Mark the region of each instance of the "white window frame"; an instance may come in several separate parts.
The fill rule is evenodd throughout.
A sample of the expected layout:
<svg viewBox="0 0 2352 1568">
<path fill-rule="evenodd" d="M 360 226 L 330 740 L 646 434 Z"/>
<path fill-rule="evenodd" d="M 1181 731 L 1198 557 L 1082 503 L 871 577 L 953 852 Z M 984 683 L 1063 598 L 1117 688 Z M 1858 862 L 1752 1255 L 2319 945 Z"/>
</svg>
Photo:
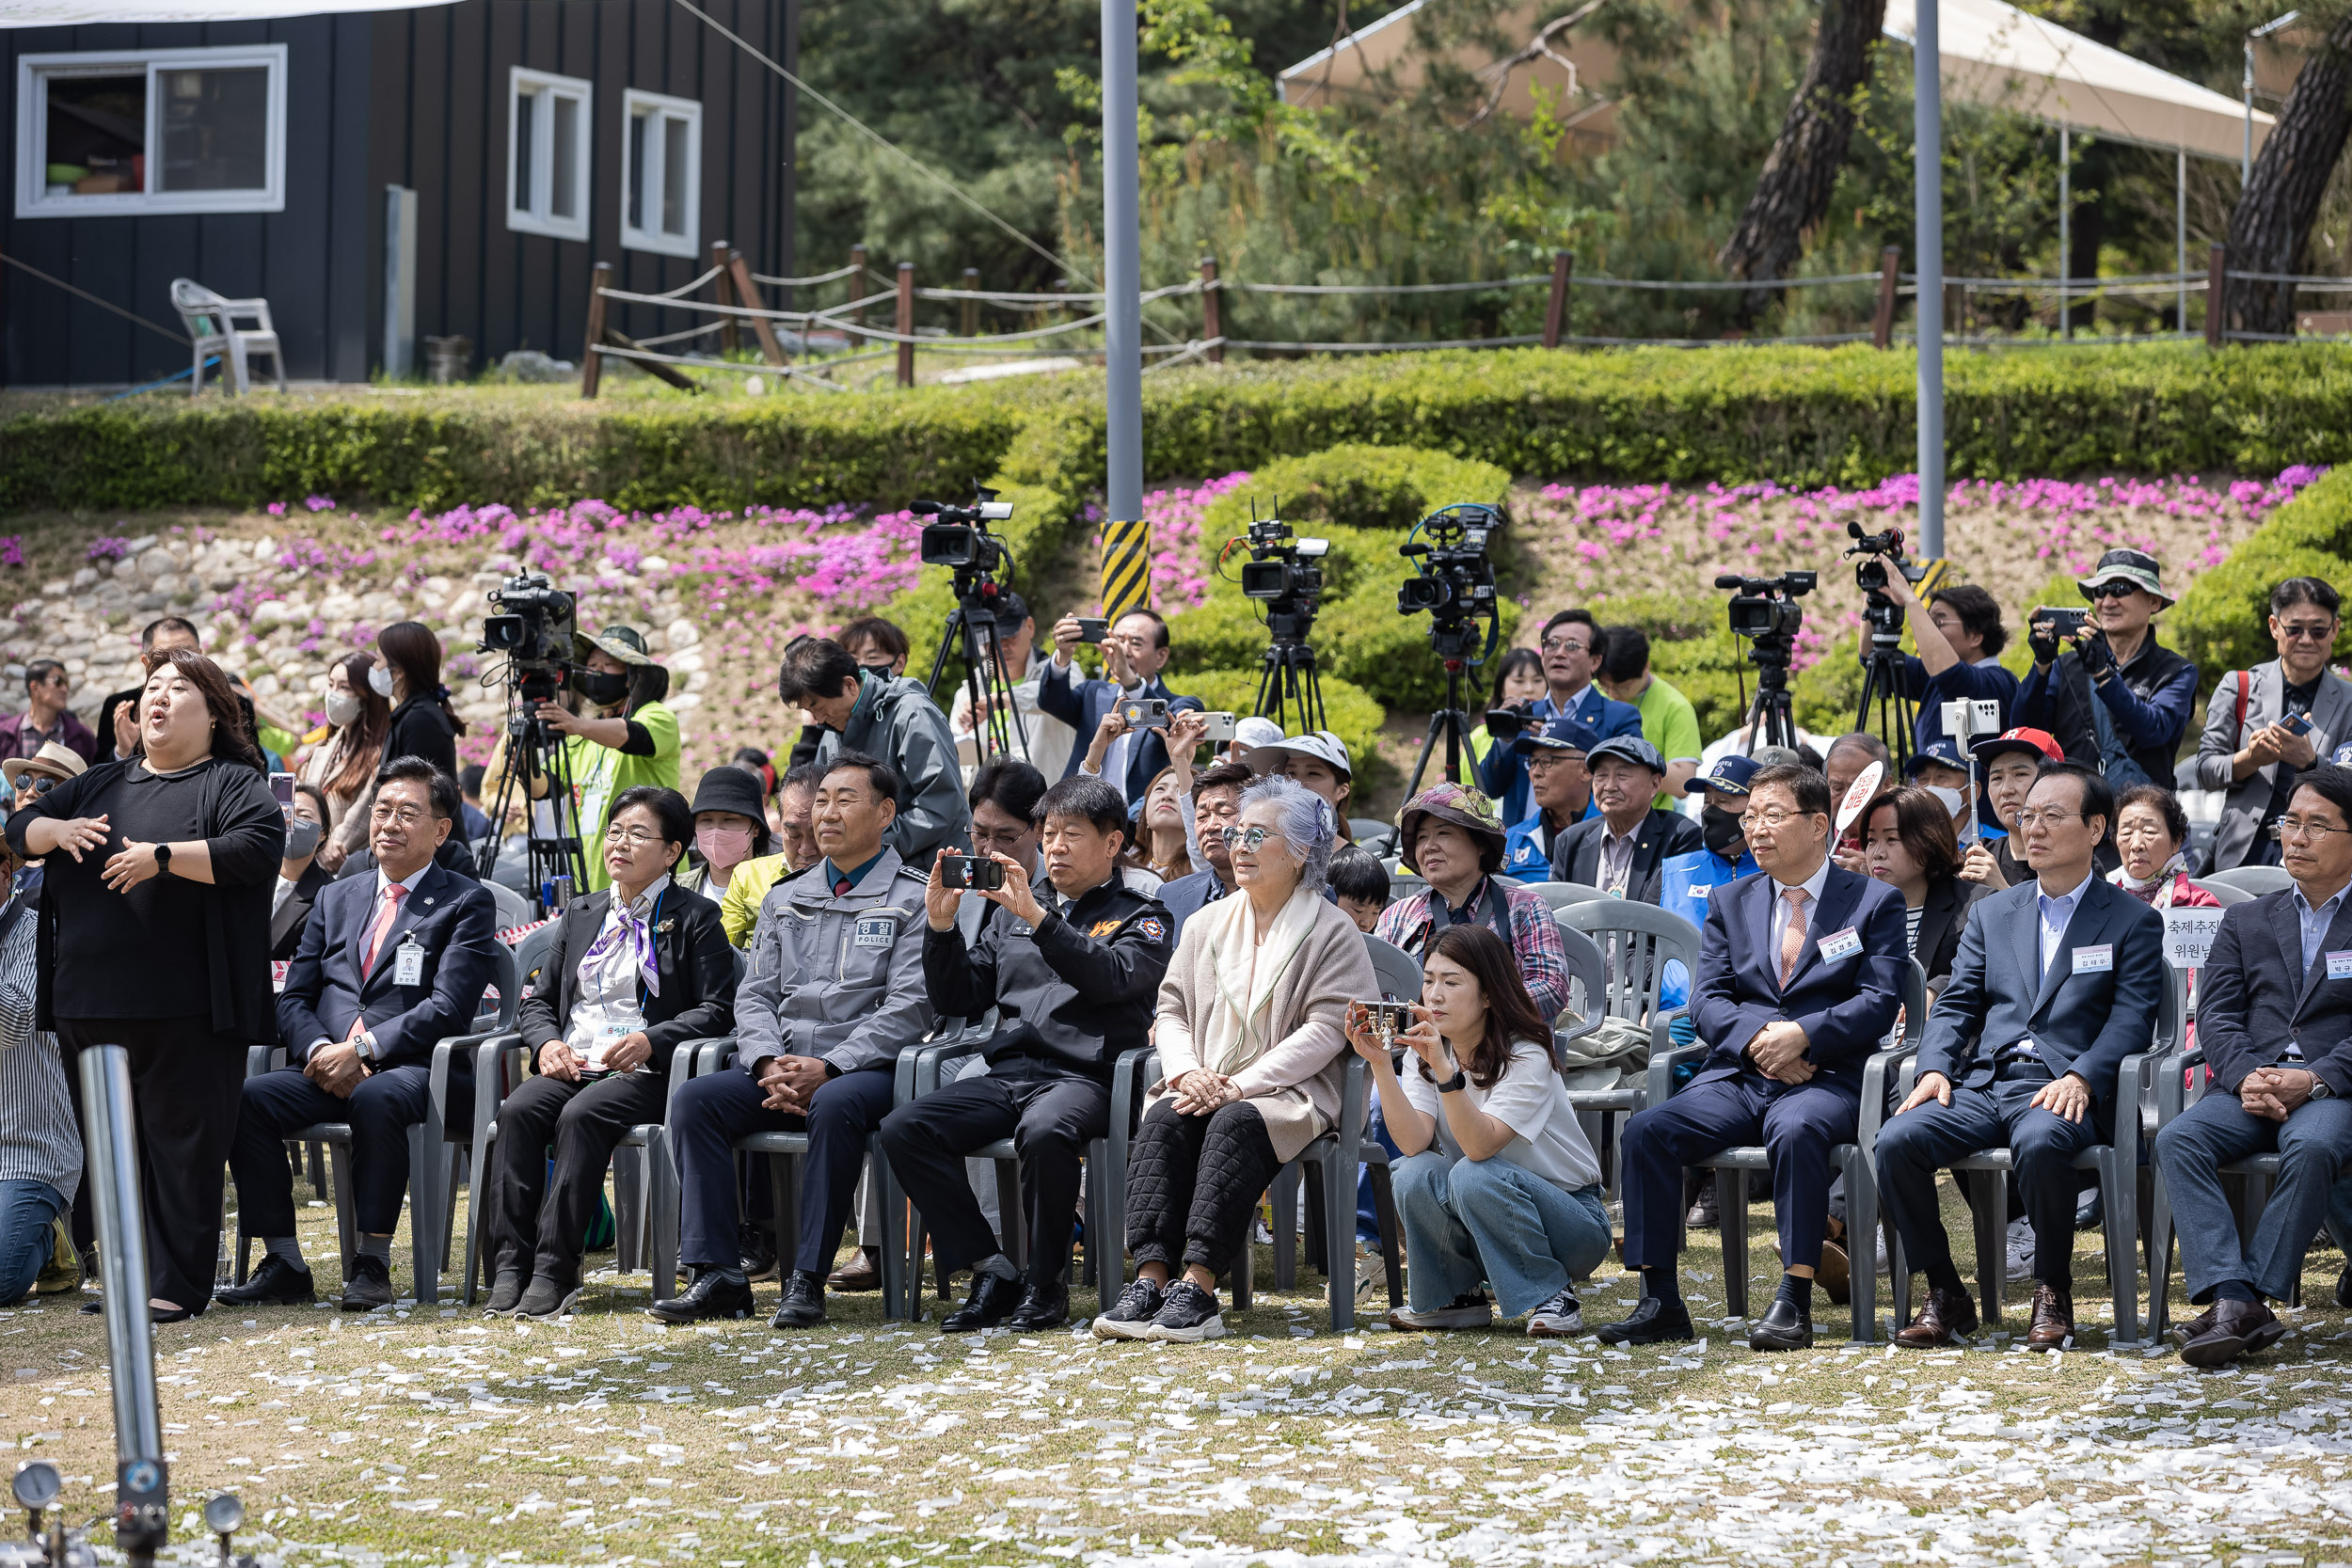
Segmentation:
<svg viewBox="0 0 2352 1568">
<path fill-rule="evenodd" d="M 20 56 L 18 61 L 16 217 L 24 218 L 197 213 L 264 213 L 284 211 L 288 45 L 277 43 L 227 47 L 39 54 Z M 266 183 L 257 190 L 119 193 L 53 196 L 47 190 L 48 82 L 59 77 L 143 73 L 148 77 L 146 139 L 151 181 L 161 144 L 162 96 L 155 79 L 158 71 L 195 66 L 221 69 L 263 67 L 267 70 Z"/>
<path fill-rule="evenodd" d="M 592 82 L 516 66 L 510 68 L 508 119 L 504 158 L 508 185 L 507 227 L 512 230 L 583 242 L 590 238 L 591 166 L 594 146 Z M 554 150 L 552 132 L 554 97 L 571 97 L 580 104 L 576 123 L 580 142 L 575 165 L 574 216 L 567 218 L 555 215 L 553 209 Z M 536 117 L 532 143 L 532 166 L 529 174 L 530 191 L 516 189 L 515 141 L 519 117 L 527 112 Z M 544 211 L 533 198 L 544 191 L 548 199 Z"/>
<path fill-rule="evenodd" d="M 700 256 L 699 194 L 703 121 L 702 106 L 698 102 L 630 88 L 624 93 L 622 130 L 620 230 L 623 247 L 691 260 Z M 687 189 L 684 204 L 685 234 L 674 235 L 658 229 L 638 228 L 628 222 L 631 202 L 633 171 L 629 155 L 631 122 L 640 113 L 684 119 L 689 126 Z M 649 157 L 648 211 L 657 211 L 664 196 L 662 164 Z"/>
</svg>

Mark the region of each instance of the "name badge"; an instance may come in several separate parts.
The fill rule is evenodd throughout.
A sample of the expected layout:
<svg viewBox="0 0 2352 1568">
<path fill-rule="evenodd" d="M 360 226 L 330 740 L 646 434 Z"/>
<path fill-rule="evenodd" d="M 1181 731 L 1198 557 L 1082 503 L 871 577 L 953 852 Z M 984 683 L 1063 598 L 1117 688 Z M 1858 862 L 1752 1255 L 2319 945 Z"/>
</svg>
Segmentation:
<svg viewBox="0 0 2352 1568">
<path fill-rule="evenodd" d="M 1860 954 L 1864 945 L 1854 928 L 1848 927 L 1822 937 L 1819 943 L 1820 954 L 1824 963 L 1835 963 Z"/>
<path fill-rule="evenodd" d="M 888 916 L 874 917 L 861 917 L 856 921 L 853 943 L 858 948 L 885 949 L 894 946 L 897 935 L 897 920 Z"/>
<path fill-rule="evenodd" d="M 2328 977 L 2331 980 L 2352 979 L 2352 950 L 2331 951 L 2325 955 Z"/>
<path fill-rule="evenodd" d="M 394 983 L 402 987 L 412 987 L 423 983 L 425 951 L 412 939 L 404 941 L 395 950 Z"/>
<path fill-rule="evenodd" d="M 2113 967 L 2113 951 L 2111 943 L 2078 947 L 2073 950 L 2071 974 L 2080 974 L 2110 972 Z"/>
</svg>

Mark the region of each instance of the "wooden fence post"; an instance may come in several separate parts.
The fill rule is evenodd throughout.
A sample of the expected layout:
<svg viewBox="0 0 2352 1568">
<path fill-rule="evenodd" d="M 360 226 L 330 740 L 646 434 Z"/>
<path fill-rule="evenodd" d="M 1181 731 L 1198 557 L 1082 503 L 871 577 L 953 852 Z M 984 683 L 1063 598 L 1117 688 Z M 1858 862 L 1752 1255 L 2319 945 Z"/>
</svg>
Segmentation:
<svg viewBox="0 0 2352 1568">
<path fill-rule="evenodd" d="M 1890 245 L 1883 249 L 1872 330 L 1873 347 L 1882 350 L 1890 349 L 1899 279 L 1900 247 Z"/>
<path fill-rule="evenodd" d="M 1968 325 L 1967 318 L 1970 295 L 1968 285 L 1957 282 L 1947 282 L 1945 289 L 1945 330 L 1947 337 L 1965 335 Z"/>
<path fill-rule="evenodd" d="M 961 335 L 967 339 L 977 337 L 978 302 L 974 299 L 963 301 L 961 310 Z M 965 267 L 961 275 L 961 288 L 968 293 L 976 293 L 979 287 L 979 275 L 977 267 Z"/>
<path fill-rule="evenodd" d="M 1217 341 L 1222 337 L 1221 304 L 1217 262 L 1214 257 L 1203 257 L 1200 262 L 1200 273 L 1202 283 L 1202 328 L 1204 340 L 1211 343 L 1204 353 L 1209 363 L 1222 364 L 1224 356 L 1223 346 Z"/>
<path fill-rule="evenodd" d="M 2227 246 L 2215 243 L 2209 249 L 2208 283 L 2205 299 L 2204 339 L 2208 350 L 2218 350 L 2226 344 L 2227 320 L 2226 282 L 2227 278 Z"/>
<path fill-rule="evenodd" d="M 850 280 L 849 301 L 857 303 L 866 297 L 868 252 L 865 244 L 852 245 L 850 257 L 850 265 L 853 269 Z M 853 349 L 864 341 L 862 334 L 867 317 L 862 306 L 851 316 L 852 325 L 860 331 L 856 341 L 851 344 Z"/>
<path fill-rule="evenodd" d="M 728 276 L 732 277 L 734 290 L 742 306 L 755 309 L 765 309 L 765 306 L 756 282 L 750 274 L 747 262 L 739 251 L 730 249 L 727 258 Z M 771 322 L 763 317 L 752 318 L 752 325 L 767 362 L 779 367 L 788 363 Z"/>
<path fill-rule="evenodd" d="M 1554 253 L 1541 346 L 1554 350 L 1559 347 L 1565 323 L 1573 266 L 1573 253 L 1564 249 Z"/>
<path fill-rule="evenodd" d="M 914 266 L 911 261 L 900 261 L 897 270 L 897 297 L 896 332 L 902 340 L 897 346 L 897 382 L 899 387 L 913 387 L 915 382 L 914 336 L 915 286 Z"/>
<path fill-rule="evenodd" d="M 598 395 L 602 357 L 597 351 L 605 336 L 606 303 L 603 291 L 612 282 L 612 263 L 598 261 L 593 265 L 591 292 L 587 309 L 581 364 L 581 397 L 592 401 Z"/>
<path fill-rule="evenodd" d="M 738 304 L 728 268 L 728 241 L 713 240 L 710 249 L 711 265 L 719 270 L 715 291 L 717 303 L 723 306 Z M 721 345 L 723 352 L 732 354 L 740 348 L 739 319 L 730 315 L 721 318 Z"/>
</svg>

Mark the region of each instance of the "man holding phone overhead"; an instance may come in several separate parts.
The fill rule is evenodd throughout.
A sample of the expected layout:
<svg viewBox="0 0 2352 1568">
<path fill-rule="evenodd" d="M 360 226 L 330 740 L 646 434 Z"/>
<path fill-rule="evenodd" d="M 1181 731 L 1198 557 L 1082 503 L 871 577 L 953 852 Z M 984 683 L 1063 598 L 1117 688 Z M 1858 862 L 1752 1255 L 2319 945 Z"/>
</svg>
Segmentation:
<svg viewBox="0 0 2352 1568">
<path fill-rule="evenodd" d="M 1174 694 L 1160 677 L 1171 656 L 1167 621 L 1157 611 L 1138 607 L 1101 628 L 1073 614 L 1062 617 L 1054 627 L 1055 653 L 1042 671 L 1038 687 L 1038 707 L 1073 727 L 1082 739 L 1090 741 L 1125 703 L 1165 702 L 1166 716 L 1202 707 L 1199 699 Z M 1162 728 L 1149 728 L 1120 720 L 1118 732 L 1109 738 L 1100 774 L 1131 803 L 1139 799 L 1151 782 L 1169 762 Z M 1106 679 L 1081 679 L 1073 670 L 1073 649 L 1099 628 Z M 1086 748 L 1074 745 L 1060 776 L 1075 774 Z"/>
</svg>

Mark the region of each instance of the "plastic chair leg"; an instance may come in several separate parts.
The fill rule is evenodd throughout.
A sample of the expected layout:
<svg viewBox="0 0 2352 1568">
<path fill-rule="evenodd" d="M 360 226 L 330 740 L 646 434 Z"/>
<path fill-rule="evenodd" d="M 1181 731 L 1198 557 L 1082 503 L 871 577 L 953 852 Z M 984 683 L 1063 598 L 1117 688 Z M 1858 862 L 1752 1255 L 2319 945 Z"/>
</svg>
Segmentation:
<svg viewBox="0 0 2352 1568">
<path fill-rule="evenodd" d="M 468 1307 L 475 1305 L 487 1263 L 482 1246 L 482 1181 L 477 1175 L 469 1191 L 466 1229 L 465 1272 L 461 1298 Z M 469 1167 L 476 1173 L 488 1170 L 495 1131 L 479 1132 L 469 1158 Z"/>
<path fill-rule="evenodd" d="M 1268 1190 L 1270 1225 L 1276 1289 L 1285 1291 L 1295 1288 L 1299 1171 L 1295 1164 L 1285 1164 L 1273 1180 Z"/>
<path fill-rule="evenodd" d="M 1354 1264 L 1354 1214 L 1359 1144 L 1343 1150 L 1335 1148 L 1320 1167 L 1321 1227 L 1332 1330 L 1343 1333 L 1355 1327 L 1356 1270 Z"/>
<path fill-rule="evenodd" d="M 906 1221 L 906 1206 L 889 1172 L 887 1162 L 878 1153 L 879 1145 L 869 1141 L 868 1178 L 873 1183 L 882 1217 L 882 1300 L 885 1321 L 902 1321 L 918 1314 L 921 1274 L 919 1254 L 910 1265 Z"/>
<path fill-rule="evenodd" d="M 623 1273 L 633 1272 L 642 1265 L 641 1247 L 643 1214 L 639 1202 L 643 1180 L 643 1150 L 626 1145 L 613 1149 L 612 1164 L 612 1206 L 615 1222 L 616 1264 Z"/>
<path fill-rule="evenodd" d="M 1855 1343 L 1877 1343 L 1882 1336 L 1876 1307 L 1878 1277 L 1874 1241 L 1879 1228 L 1877 1194 L 1868 1158 L 1858 1147 L 1848 1146 L 1843 1164 L 1847 1207 L 1846 1236 L 1850 1273 L 1851 1338 Z"/>
<path fill-rule="evenodd" d="M 321 1141 L 311 1140 L 307 1147 L 310 1178 L 313 1186 L 315 1198 L 323 1202 L 331 1200 L 331 1180 L 325 1145 Z"/>
<path fill-rule="evenodd" d="M 1393 1199 L 1391 1169 L 1387 1162 L 1369 1162 L 1367 1166 L 1373 1188 L 1376 1216 L 1381 1229 L 1381 1248 L 1389 1304 L 1391 1311 L 1404 1306 L 1401 1226 Z"/>
<path fill-rule="evenodd" d="M 1720 1240 L 1723 1252 L 1725 1315 L 1744 1319 L 1749 1315 L 1750 1294 L 1748 1254 L 1747 1172 L 1738 1169 L 1719 1168 L 1713 1173 L 1717 1187 Z"/>
<path fill-rule="evenodd" d="M 1251 1310 L 1254 1300 L 1254 1245 L 1245 1240 L 1234 1259 L 1230 1278 L 1232 1307 L 1237 1312 Z M 1181 1270 L 1171 1268 L 1171 1282 L 1181 1275 Z"/>
<path fill-rule="evenodd" d="M 1021 1187 L 1018 1160 L 999 1160 L 994 1162 L 997 1184 L 999 1215 L 999 1242 L 1015 1266 L 1025 1271 L 1033 1240 L 1027 1233 L 1025 1197 Z"/>
<path fill-rule="evenodd" d="M 799 1210 L 800 1161 L 798 1157 L 785 1154 L 771 1154 L 768 1159 L 771 1191 L 780 1272 L 787 1275 L 798 1255 L 800 1243 Z"/>
<path fill-rule="evenodd" d="M 356 1210 L 352 1188 L 349 1152 L 344 1146 L 335 1145 L 328 1151 L 331 1186 L 333 1190 L 342 1280 L 346 1283 L 352 1278 L 357 1251 Z"/>
<path fill-rule="evenodd" d="M 450 1274 L 455 1226 L 456 1193 L 458 1185 L 457 1167 L 462 1147 L 443 1142 L 439 1164 L 439 1171 L 438 1272 L 443 1275 Z M 469 1164 L 468 1184 L 470 1190 L 470 1168 Z"/>
<path fill-rule="evenodd" d="M 438 1173 L 441 1163 L 434 1147 L 441 1143 L 438 1129 L 429 1121 L 408 1128 L 410 1168 L 409 1208 L 414 1300 L 421 1307 L 437 1301 L 440 1248 L 436 1228 L 440 1212 Z"/>
<path fill-rule="evenodd" d="M 647 1155 L 648 1181 L 647 1206 L 652 1299 L 662 1302 L 675 1295 L 680 1225 L 678 1178 L 669 1151 L 666 1129 L 658 1129 L 651 1136 Z"/>
<path fill-rule="evenodd" d="M 1971 1211 L 1979 1277 L 1980 1316 L 1987 1326 L 2001 1322 L 2007 1275 L 2007 1174 L 1999 1171 L 1960 1172 Z"/>
</svg>

